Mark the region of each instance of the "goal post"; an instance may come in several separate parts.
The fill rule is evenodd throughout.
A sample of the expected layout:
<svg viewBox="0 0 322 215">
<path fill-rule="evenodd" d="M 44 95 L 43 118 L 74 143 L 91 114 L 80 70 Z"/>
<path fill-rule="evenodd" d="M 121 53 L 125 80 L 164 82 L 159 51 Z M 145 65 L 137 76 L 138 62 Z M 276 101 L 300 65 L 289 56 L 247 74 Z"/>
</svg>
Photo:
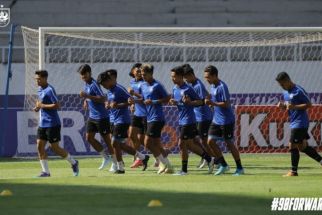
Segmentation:
<svg viewBox="0 0 322 215">
<path fill-rule="evenodd" d="M 211 63 L 219 69 L 219 77 L 227 83 L 231 94 L 231 101 L 234 106 L 236 117 L 236 143 L 241 151 L 249 153 L 283 152 L 287 150 L 288 123 L 282 112 L 278 111 L 274 106 L 281 97 L 282 90 L 275 81 L 275 77 L 278 72 L 284 71 L 288 72 L 293 80 L 307 90 L 315 106 L 310 113 L 311 120 L 310 127 L 311 138 L 309 144 L 321 150 L 322 117 L 319 111 L 322 98 L 322 66 L 322 27 L 286 27 L 240 28 L 132 28 L 78 27 L 42 27 L 38 29 L 22 28 L 24 40 L 26 69 L 25 88 L 25 115 L 33 120 L 36 116 L 30 111 L 34 104 L 37 90 L 33 78 L 35 69 L 46 69 L 49 73 L 49 82 L 55 87 L 62 105 L 60 113 L 63 118 L 63 136 L 62 141 L 65 147 L 71 150 L 73 154 L 96 154 L 86 142 L 84 137 L 86 114 L 82 108 L 78 92 L 83 88 L 83 84 L 75 70 L 84 62 L 92 66 L 94 79 L 101 72 L 107 69 L 116 69 L 118 73 L 118 82 L 128 88 L 130 79 L 128 75 L 131 66 L 137 62 L 152 63 L 155 67 L 155 78 L 161 81 L 170 93 L 173 85 L 170 78 L 170 70 L 175 66 L 188 62 L 194 69 L 196 76 L 203 81 L 203 69 Z M 178 128 L 177 111 L 175 107 L 166 106 L 165 110 L 167 122 L 162 137 L 163 142 L 174 152 L 178 152 L 177 140 L 178 136 Z M 35 123 L 28 122 L 18 126 L 25 138 L 35 127 Z M 23 154 L 31 143 L 22 140 L 18 144 L 18 152 Z M 205 83 L 208 90 L 209 85 Z"/>
</svg>

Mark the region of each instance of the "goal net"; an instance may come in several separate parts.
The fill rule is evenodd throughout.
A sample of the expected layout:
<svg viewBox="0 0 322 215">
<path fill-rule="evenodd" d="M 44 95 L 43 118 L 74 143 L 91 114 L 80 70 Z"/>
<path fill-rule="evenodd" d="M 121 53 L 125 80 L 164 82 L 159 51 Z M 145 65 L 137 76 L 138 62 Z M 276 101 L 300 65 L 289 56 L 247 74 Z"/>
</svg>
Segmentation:
<svg viewBox="0 0 322 215">
<path fill-rule="evenodd" d="M 281 97 L 282 90 L 275 81 L 276 74 L 282 71 L 288 72 L 293 80 L 307 90 L 313 103 L 317 105 L 310 109 L 310 137 L 309 144 L 321 151 L 322 115 L 322 107 L 318 105 L 321 101 L 322 91 L 322 28 L 50 28 L 30 29 L 23 26 L 26 70 L 24 111 L 18 114 L 18 132 L 21 137 L 18 141 L 18 154 L 32 154 L 35 150 L 32 144 L 35 138 L 37 122 L 37 115 L 31 111 L 37 98 L 37 89 L 34 79 L 34 71 L 40 68 L 48 70 L 49 74 L 49 81 L 55 88 L 62 106 L 60 113 L 63 122 L 62 135 L 62 142 L 65 147 L 74 154 L 81 155 L 96 154 L 85 141 L 85 121 L 88 114 L 81 108 L 81 100 L 78 95 L 84 84 L 76 72 L 78 67 L 85 62 L 92 67 L 94 79 L 101 72 L 107 69 L 116 69 L 118 73 L 118 82 L 128 88 L 130 80 L 129 72 L 132 65 L 137 62 L 152 63 L 155 68 L 155 78 L 163 83 L 168 92 L 172 91 L 173 84 L 170 78 L 170 69 L 184 63 L 188 63 L 193 67 L 197 77 L 203 80 L 203 69 L 210 64 L 215 65 L 219 71 L 219 77 L 227 83 L 231 94 L 231 101 L 234 106 L 236 118 L 236 126 L 235 141 L 241 152 L 254 153 L 261 153 L 286 152 L 289 135 L 287 115 L 274 107 Z M 168 106 L 164 108 L 167 121 L 162 136 L 163 143 L 174 153 L 178 152 L 178 124 L 176 107 Z M 204 82 L 208 89 L 209 85 Z"/>
</svg>

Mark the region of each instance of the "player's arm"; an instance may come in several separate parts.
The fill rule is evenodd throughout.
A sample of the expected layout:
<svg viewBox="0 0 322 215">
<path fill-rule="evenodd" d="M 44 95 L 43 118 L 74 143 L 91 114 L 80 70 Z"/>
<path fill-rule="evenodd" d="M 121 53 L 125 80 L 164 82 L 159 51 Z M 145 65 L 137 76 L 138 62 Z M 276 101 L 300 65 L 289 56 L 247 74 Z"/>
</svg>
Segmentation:
<svg viewBox="0 0 322 215">
<path fill-rule="evenodd" d="M 187 105 L 194 106 L 199 106 L 203 105 L 204 102 L 203 101 L 195 91 L 191 88 L 191 89 L 185 92 L 188 93 L 184 95 L 182 99 L 183 103 Z"/>
<path fill-rule="evenodd" d="M 90 95 L 83 91 L 80 92 L 80 97 L 83 98 L 92 100 L 93 102 L 100 103 L 105 103 L 106 97 L 104 96 L 98 95 L 92 96 L 94 95 Z"/>
<path fill-rule="evenodd" d="M 301 104 L 293 105 L 295 104 L 286 104 L 286 109 L 289 110 L 305 110 L 311 107 L 312 107 L 312 105 L 310 101 L 309 103 Z"/>
<path fill-rule="evenodd" d="M 136 92 L 131 88 L 128 88 L 128 92 L 131 96 L 135 96 L 140 99 L 144 98 L 142 96 L 142 95 Z"/>
<path fill-rule="evenodd" d="M 58 102 L 51 104 L 43 104 L 42 102 L 38 101 L 36 103 L 36 109 L 39 109 L 37 110 L 41 109 L 56 110 L 60 108 L 60 106 L 59 102 Z"/>
</svg>

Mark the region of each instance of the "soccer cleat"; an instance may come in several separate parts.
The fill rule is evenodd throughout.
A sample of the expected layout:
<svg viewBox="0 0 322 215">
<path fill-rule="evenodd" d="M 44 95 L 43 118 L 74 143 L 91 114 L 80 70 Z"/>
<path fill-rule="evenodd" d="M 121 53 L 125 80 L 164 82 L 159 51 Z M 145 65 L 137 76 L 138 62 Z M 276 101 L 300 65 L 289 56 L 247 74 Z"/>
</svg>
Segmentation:
<svg viewBox="0 0 322 215">
<path fill-rule="evenodd" d="M 100 167 L 97 169 L 102 170 L 108 165 L 108 164 L 111 160 L 111 156 L 106 156 L 108 157 L 103 157 L 102 163 Z"/>
<path fill-rule="evenodd" d="M 50 173 L 42 172 L 41 171 L 40 175 L 36 176 L 39 178 L 48 177 L 50 177 Z"/>
<path fill-rule="evenodd" d="M 234 176 L 238 176 L 246 174 L 245 173 L 243 168 L 239 169 L 237 168 L 234 174 L 232 175 Z"/>
<path fill-rule="evenodd" d="M 214 175 L 216 176 L 221 175 L 228 171 L 229 171 L 229 166 L 228 165 L 224 167 L 224 166 L 221 165 L 217 171 L 216 171 Z"/>
<path fill-rule="evenodd" d="M 109 170 L 109 172 L 115 173 L 117 170 L 117 164 L 116 164 L 113 162 Z"/>
<path fill-rule="evenodd" d="M 142 161 L 143 166 L 142 171 L 145 171 L 147 169 L 148 163 L 150 156 L 149 155 L 145 155 L 145 159 L 143 160 Z"/>
<path fill-rule="evenodd" d="M 125 174 L 125 170 L 117 170 L 113 173 L 116 174 Z"/>
<path fill-rule="evenodd" d="M 205 167 L 207 163 L 207 161 L 203 159 L 202 163 L 200 164 L 198 168 L 201 169 Z"/>
<path fill-rule="evenodd" d="M 160 163 L 158 172 L 156 173 L 158 174 L 162 174 L 167 168 L 167 166 L 166 166 L 161 163 Z"/>
<path fill-rule="evenodd" d="M 173 174 L 175 176 L 184 176 L 188 174 L 188 173 L 181 170 Z"/>
<path fill-rule="evenodd" d="M 143 164 L 141 160 L 137 159 L 136 159 L 130 167 L 131 168 L 137 168 L 141 166 L 143 166 Z"/>
<path fill-rule="evenodd" d="M 76 161 L 75 164 L 74 164 L 70 167 L 72 167 L 73 174 L 74 176 L 78 176 L 79 174 L 79 164 L 78 160 L 74 160 Z"/>
<path fill-rule="evenodd" d="M 214 170 L 214 159 L 210 159 L 212 160 L 208 163 L 208 174 L 212 174 Z"/>
<path fill-rule="evenodd" d="M 294 171 L 290 170 L 287 174 L 283 175 L 283 177 L 287 177 L 298 176 L 298 173 Z"/>
</svg>

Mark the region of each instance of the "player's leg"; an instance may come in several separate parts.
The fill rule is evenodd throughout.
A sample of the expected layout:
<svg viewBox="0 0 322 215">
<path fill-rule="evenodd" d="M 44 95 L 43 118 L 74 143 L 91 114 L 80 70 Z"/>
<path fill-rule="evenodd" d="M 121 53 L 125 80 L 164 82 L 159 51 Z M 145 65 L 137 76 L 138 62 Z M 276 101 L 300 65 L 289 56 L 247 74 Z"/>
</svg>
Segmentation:
<svg viewBox="0 0 322 215">
<path fill-rule="evenodd" d="M 118 138 L 114 136 L 114 132 L 113 130 L 112 144 L 116 158 L 117 162 L 116 170 L 113 172 L 116 174 L 124 174 L 125 172 L 124 165 L 122 157 L 121 142 L 124 141 L 123 138 Z"/>
<path fill-rule="evenodd" d="M 50 173 L 48 165 L 48 157 L 45 148 L 47 142 L 46 129 L 47 128 L 41 128 L 39 127 L 37 131 L 37 147 L 38 155 L 42 171 L 38 177 L 49 177 L 50 175 Z"/>
<path fill-rule="evenodd" d="M 101 152 L 99 152 L 102 156 L 103 158 L 101 166 L 97 169 L 101 170 L 105 168 L 112 159 L 112 161 L 115 165 L 116 163 L 116 155 L 115 157 L 113 146 L 112 148 L 110 133 L 111 133 L 109 121 L 106 119 L 102 119 L 104 120 L 100 120 L 98 123 L 97 129 L 105 143 L 107 148 L 103 148 Z M 109 151 L 110 154 L 109 156 L 108 154 Z M 107 151 L 106 150 L 107 149 L 108 151 L 108 152 Z"/>
<path fill-rule="evenodd" d="M 147 129 L 145 139 L 145 145 L 151 152 L 154 156 L 154 157 L 160 161 L 162 165 L 161 164 L 158 171 L 158 175 L 164 172 L 168 173 L 172 173 L 173 171 L 171 164 L 167 157 L 166 157 L 162 154 L 162 150 L 163 148 L 161 144 L 161 135 L 162 129 L 164 125 L 164 122 L 151 122 L 147 124 Z"/>
<path fill-rule="evenodd" d="M 137 152 L 142 144 L 142 137 L 138 135 L 143 132 L 142 131 L 142 129 L 143 125 L 141 121 L 142 121 L 142 118 L 133 115 L 131 121 L 131 125 L 129 129 L 129 135 L 133 145 L 133 147 Z M 134 156 L 134 161 L 130 167 L 132 168 L 136 168 L 143 165 L 141 160 Z M 141 137 L 141 139 L 138 138 Z M 143 141 L 143 145 L 144 143 Z M 144 141 L 144 138 L 143 140 Z"/>
<path fill-rule="evenodd" d="M 289 146 L 289 150 L 291 154 L 291 170 L 286 174 L 283 176 L 298 176 L 297 169 L 298 171 L 298 166 L 300 158 L 299 148 L 297 144 L 293 144 L 290 139 Z"/>
<path fill-rule="evenodd" d="M 229 169 L 229 167 L 216 141 L 223 140 L 223 126 L 218 125 L 214 124 L 211 124 L 208 134 L 208 144 L 211 149 L 215 155 L 219 164 L 220 165 L 219 169 L 215 173 L 215 175 L 220 175 L 228 171 Z"/>
<path fill-rule="evenodd" d="M 302 153 L 303 152 L 311 158 L 316 161 L 321 165 L 322 165 L 322 158 L 314 148 L 308 145 L 307 140 L 310 138 L 308 132 L 307 133 L 307 128 L 303 128 L 305 129 L 300 129 L 300 133 L 299 135 L 300 137 L 298 139 L 302 140 L 300 144 L 298 144 L 299 149 Z"/>
<path fill-rule="evenodd" d="M 48 128 L 46 132 L 49 143 L 51 148 L 54 153 L 62 157 L 62 158 L 67 160 L 71 165 L 71 167 L 73 171 L 74 176 L 78 176 L 79 174 L 79 166 L 78 161 L 73 158 L 68 152 L 59 146 L 59 142 L 61 139 L 61 135 L 60 133 L 61 127 L 59 126 L 55 127 Z"/>
<path fill-rule="evenodd" d="M 182 165 L 181 170 L 174 174 L 175 175 L 186 175 L 188 171 L 188 160 L 189 156 L 187 139 L 182 139 L 181 136 L 182 136 L 180 133 L 180 139 L 179 144 L 181 159 Z M 182 128 L 179 129 L 182 131 Z"/>
<path fill-rule="evenodd" d="M 234 174 L 232 175 L 236 176 L 243 175 L 244 173 L 244 169 L 241 163 L 240 153 L 234 143 L 234 129 L 235 125 L 234 124 L 224 125 L 223 136 L 227 147 L 230 151 L 231 152 L 236 164 L 236 170 Z"/>
</svg>

